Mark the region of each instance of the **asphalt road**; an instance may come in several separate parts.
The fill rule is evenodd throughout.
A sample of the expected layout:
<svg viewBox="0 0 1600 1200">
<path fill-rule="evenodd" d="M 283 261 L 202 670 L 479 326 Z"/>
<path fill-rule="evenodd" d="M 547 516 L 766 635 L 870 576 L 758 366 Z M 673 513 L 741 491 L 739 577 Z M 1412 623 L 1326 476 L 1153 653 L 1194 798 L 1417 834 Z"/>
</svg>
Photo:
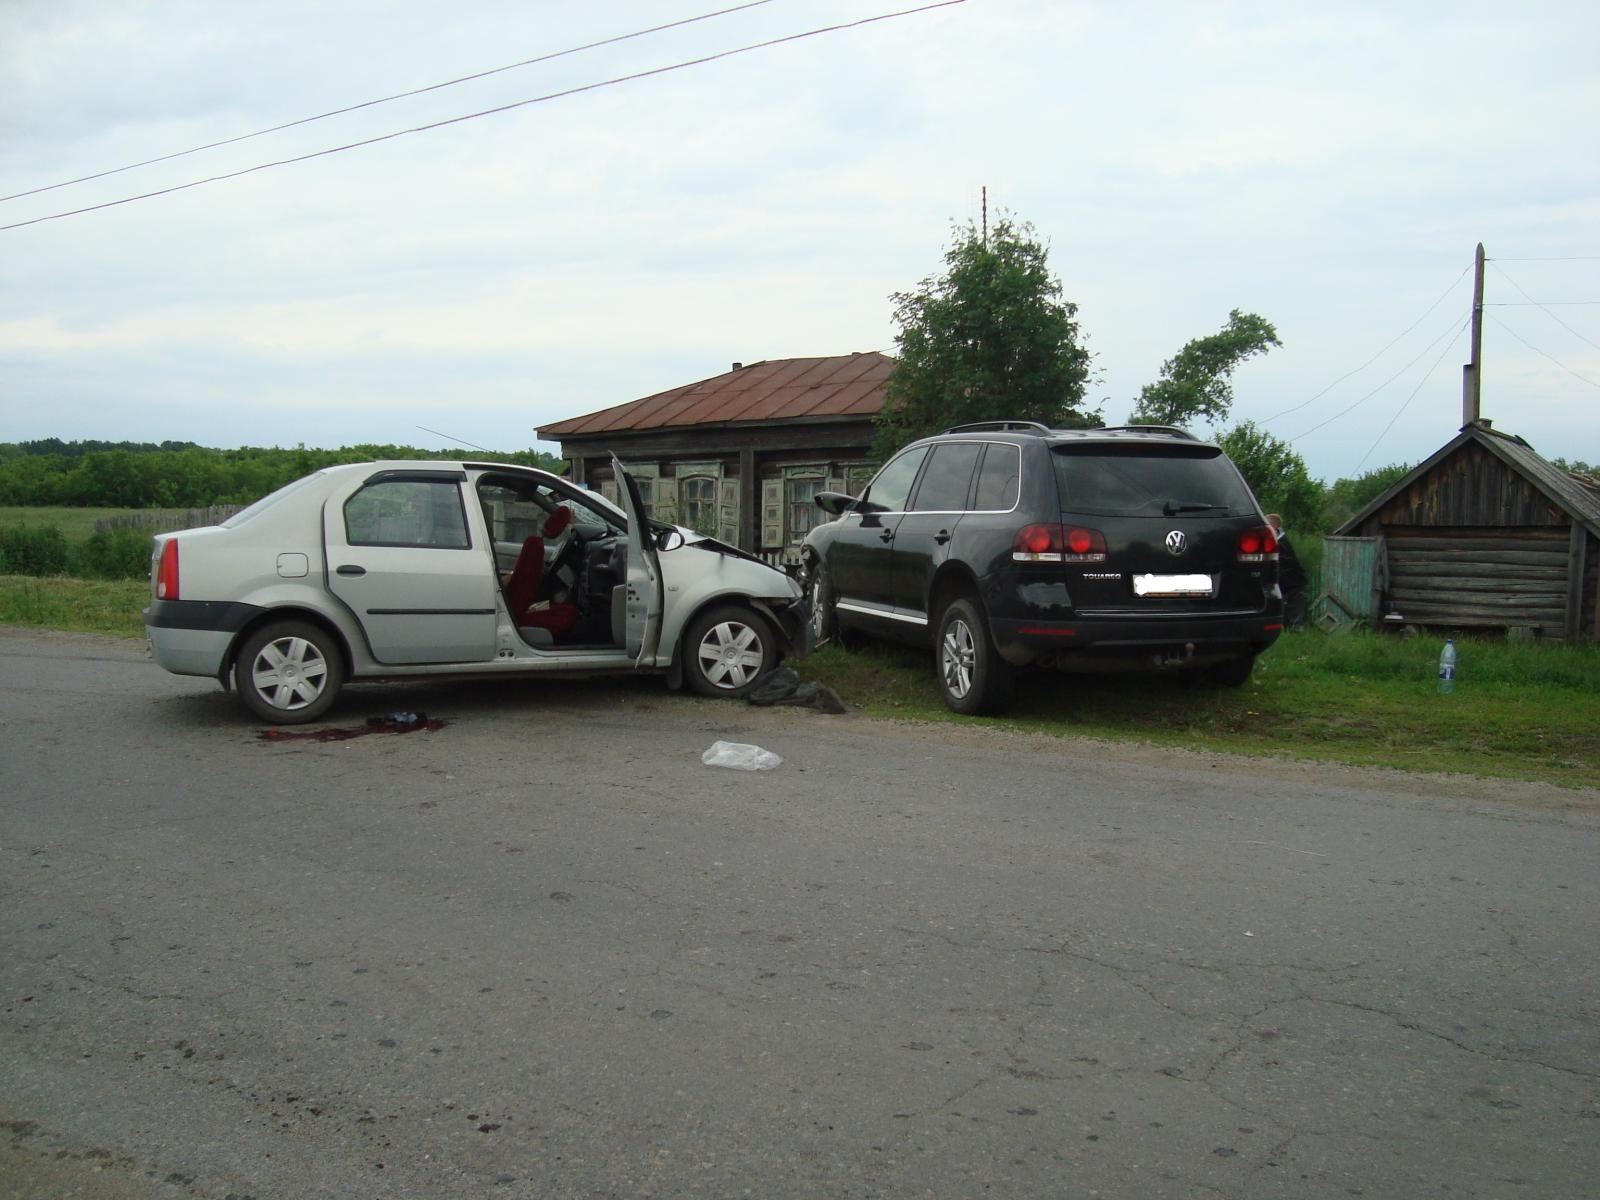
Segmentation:
<svg viewBox="0 0 1600 1200">
<path fill-rule="evenodd" d="M 351 688 L 329 722 L 350 727 L 389 709 L 426 709 L 445 729 L 334 742 L 269 742 L 211 682 L 170 678 L 128 641 L 0 630 L 0 1196 L 129 1200 L 357 1197 L 1538 1197 L 1600 1195 L 1599 793 L 1283 764 L 998 733 L 980 726 L 911 726 L 675 697 L 658 681 Z M 784 756 L 778 770 L 755 774 L 703 767 L 699 754 L 716 738 L 757 743 Z"/>
</svg>

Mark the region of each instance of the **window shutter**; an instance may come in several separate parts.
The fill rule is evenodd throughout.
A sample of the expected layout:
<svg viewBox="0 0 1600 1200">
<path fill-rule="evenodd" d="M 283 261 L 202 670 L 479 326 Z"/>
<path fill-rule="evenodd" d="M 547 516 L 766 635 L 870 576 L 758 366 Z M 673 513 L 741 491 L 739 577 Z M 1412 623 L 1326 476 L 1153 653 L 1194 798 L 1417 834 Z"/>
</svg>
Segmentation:
<svg viewBox="0 0 1600 1200">
<path fill-rule="evenodd" d="M 764 548 L 775 549 L 780 548 L 784 545 L 783 530 L 783 481 L 779 479 L 767 479 L 762 481 L 762 530 L 761 543 Z"/>
<path fill-rule="evenodd" d="M 739 478 L 722 478 L 719 485 L 718 516 L 719 531 L 718 535 L 721 540 L 731 545 L 737 545 L 739 534 L 739 505 L 740 485 Z"/>
<path fill-rule="evenodd" d="M 599 490 L 603 498 L 615 504 L 620 504 L 620 495 L 617 481 L 612 479 L 600 481 Z"/>
<path fill-rule="evenodd" d="M 845 492 L 845 479 L 841 476 L 828 476 L 825 481 L 824 489 L 831 492 L 840 493 Z"/>
</svg>

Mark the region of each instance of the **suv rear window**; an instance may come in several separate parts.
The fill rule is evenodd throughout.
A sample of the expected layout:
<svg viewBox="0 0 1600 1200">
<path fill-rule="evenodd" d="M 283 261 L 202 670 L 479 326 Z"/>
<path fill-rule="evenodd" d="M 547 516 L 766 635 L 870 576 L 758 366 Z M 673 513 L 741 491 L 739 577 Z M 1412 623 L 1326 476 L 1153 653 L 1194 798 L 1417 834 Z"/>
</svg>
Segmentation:
<svg viewBox="0 0 1600 1200">
<path fill-rule="evenodd" d="M 1203 445 L 1160 445 L 1081 443 L 1052 446 L 1052 456 L 1063 510 L 1088 514 L 1170 516 L 1182 512 L 1240 516 L 1256 514 L 1256 501 L 1233 466 L 1218 447 Z"/>
</svg>

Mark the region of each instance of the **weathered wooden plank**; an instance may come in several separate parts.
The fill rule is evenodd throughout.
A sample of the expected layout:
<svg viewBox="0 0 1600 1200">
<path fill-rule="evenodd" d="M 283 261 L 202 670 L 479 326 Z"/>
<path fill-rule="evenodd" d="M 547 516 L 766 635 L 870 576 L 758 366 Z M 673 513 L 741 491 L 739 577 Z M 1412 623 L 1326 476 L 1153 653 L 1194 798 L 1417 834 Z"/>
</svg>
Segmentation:
<svg viewBox="0 0 1600 1200">
<path fill-rule="evenodd" d="M 1391 590 L 1397 593 L 1407 592 L 1413 594 L 1420 590 L 1437 591 L 1444 595 L 1459 592 L 1466 594 L 1500 594 L 1520 596 L 1541 596 L 1558 597 L 1565 604 L 1567 592 L 1565 580 L 1510 580 L 1488 577 L 1472 577 L 1447 580 L 1424 575 L 1412 575 L 1395 578 Z"/>
<path fill-rule="evenodd" d="M 1569 541 L 1568 587 L 1564 625 L 1563 630 L 1566 637 L 1575 638 L 1582 626 L 1582 608 L 1587 531 L 1574 521 Z"/>
<path fill-rule="evenodd" d="M 1499 525 L 1490 528 L 1470 527 L 1394 527 L 1384 531 L 1393 543 L 1406 545 L 1436 543 L 1443 545 L 1476 544 L 1491 542 L 1506 542 L 1521 545 L 1532 543 L 1540 545 L 1550 544 L 1566 547 L 1568 536 L 1568 526 L 1522 527 L 1510 527 Z"/>
<path fill-rule="evenodd" d="M 1565 595 L 1558 593 L 1515 594 L 1500 592 L 1472 592 L 1431 588 L 1395 589 L 1390 593 L 1395 603 L 1414 602 L 1449 604 L 1460 604 L 1467 607 L 1491 608 L 1510 607 L 1531 607 L 1546 608 L 1559 613 L 1565 612 Z"/>
<path fill-rule="evenodd" d="M 1451 598 L 1409 598 L 1395 597 L 1393 608 L 1408 619 L 1421 619 L 1420 614 L 1428 613 L 1435 614 L 1447 613 L 1456 615 L 1498 619 L 1508 624 L 1540 624 L 1559 629 L 1563 618 L 1562 606 L 1539 606 L 1516 604 L 1461 603 Z"/>
<path fill-rule="evenodd" d="M 1536 579 L 1565 584 L 1564 574 L 1559 568 L 1547 565 L 1495 563 L 1491 564 L 1451 560 L 1432 562 L 1401 561 L 1391 564 L 1391 578 L 1419 577 L 1452 578 L 1489 577 L 1511 579 Z"/>
<path fill-rule="evenodd" d="M 1390 547 L 1390 563 L 1438 563 L 1451 562 L 1516 564 L 1551 567 L 1564 573 L 1567 559 L 1567 550 L 1565 546 L 1551 551 L 1505 549 L 1493 550 L 1479 548 L 1419 551 L 1409 547 L 1403 549 Z"/>
</svg>

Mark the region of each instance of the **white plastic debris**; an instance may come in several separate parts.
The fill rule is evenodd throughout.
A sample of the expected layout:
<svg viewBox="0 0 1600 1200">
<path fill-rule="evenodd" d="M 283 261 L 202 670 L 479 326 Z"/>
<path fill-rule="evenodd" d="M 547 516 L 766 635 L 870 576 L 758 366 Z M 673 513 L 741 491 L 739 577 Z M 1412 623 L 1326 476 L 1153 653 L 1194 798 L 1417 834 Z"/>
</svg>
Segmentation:
<svg viewBox="0 0 1600 1200">
<path fill-rule="evenodd" d="M 706 765 L 749 771 L 770 770 L 776 768 L 783 761 L 779 755 L 754 745 L 719 740 L 711 745 L 702 755 L 702 762 Z"/>
</svg>

